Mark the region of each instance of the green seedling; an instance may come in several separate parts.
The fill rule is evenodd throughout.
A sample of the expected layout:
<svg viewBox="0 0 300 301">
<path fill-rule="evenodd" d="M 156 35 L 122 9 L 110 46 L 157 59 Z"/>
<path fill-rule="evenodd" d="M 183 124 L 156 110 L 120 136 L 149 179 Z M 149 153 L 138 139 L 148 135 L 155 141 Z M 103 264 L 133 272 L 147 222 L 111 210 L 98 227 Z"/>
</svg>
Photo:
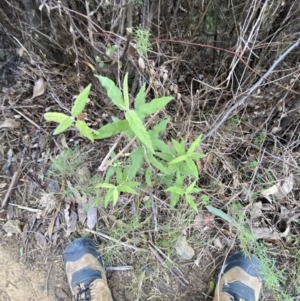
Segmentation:
<svg viewBox="0 0 300 301">
<path fill-rule="evenodd" d="M 201 189 L 195 186 L 199 177 L 196 162 L 206 156 L 197 151 L 200 144 L 202 135 L 198 136 L 188 147 L 184 141 L 172 140 L 172 144 L 165 143 L 161 137 L 166 130 L 170 121 L 169 117 L 156 121 L 152 128 L 148 129 L 147 119 L 158 112 L 174 99 L 170 96 L 165 96 L 146 101 L 145 85 L 142 86 L 133 101 L 129 96 L 128 73 L 124 77 L 121 91 L 112 80 L 106 77 L 96 75 L 111 101 L 124 114 L 125 118 L 121 120 L 112 116 L 111 122 L 96 130 L 92 129 L 82 120 L 78 118 L 85 108 L 90 93 L 91 85 L 87 86 L 77 97 L 71 111 L 71 116 L 61 113 L 50 112 L 45 114 L 45 120 L 60 123 L 53 134 L 58 134 L 66 130 L 74 124 L 81 134 L 92 141 L 111 137 L 115 135 L 122 134 L 130 140 L 135 140 L 135 145 L 130 152 L 121 162 L 115 158 L 120 157 L 111 151 L 109 164 L 105 167 L 105 171 L 96 186 L 97 192 L 93 193 L 98 200 L 99 195 L 105 195 L 103 205 L 116 204 L 121 193 L 129 195 L 136 195 L 138 186 L 144 181 L 143 189 L 163 188 L 169 195 L 172 207 L 175 207 L 180 199 L 185 200 L 193 210 L 198 211 L 194 199 Z M 202 195 L 201 203 L 208 204 L 208 196 Z M 193 180 L 192 184 L 186 188 L 181 188 L 189 181 Z"/>
</svg>

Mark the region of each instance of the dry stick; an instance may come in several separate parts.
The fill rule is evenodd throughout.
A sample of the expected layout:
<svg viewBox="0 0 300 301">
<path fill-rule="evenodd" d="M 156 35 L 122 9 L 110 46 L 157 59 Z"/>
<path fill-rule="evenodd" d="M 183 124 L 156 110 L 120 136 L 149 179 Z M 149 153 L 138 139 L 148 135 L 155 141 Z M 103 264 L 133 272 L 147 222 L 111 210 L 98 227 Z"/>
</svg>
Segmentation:
<svg viewBox="0 0 300 301">
<path fill-rule="evenodd" d="M 15 186 L 18 180 L 21 173 L 21 170 L 17 170 L 14 174 L 11 181 L 10 185 L 4 198 L 2 202 L 2 204 L 1 208 L 4 209 L 2 208 L 6 207 L 8 201 L 13 189 Z"/>
<path fill-rule="evenodd" d="M 106 169 L 103 169 L 104 166 L 109 158 L 111 154 L 114 150 L 120 141 L 123 136 L 123 132 L 117 139 L 111 148 L 108 153 L 103 160 L 100 166 L 99 166 L 97 171 L 101 171 Z"/>
<path fill-rule="evenodd" d="M 21 112 L 12 107 L 13 110 L 22 116 L 33 125 L 39 129 L 40 131 L 41 129 L 42 128 L 38 125 L 28 117 Z"/>
<path fill-rule="evenodd" d="M 12 203 L 9 203 L 9 205 L 17 207 L 20 209 L 26 210 L 30 212 L 34 212 L 36 213 L 42 210 L 38 209 L 27 207 Z"/>
<path fill-rule="evenodd" d="M 92 45 L 93 47 L 94 45 L 93 36 L 93 32 L 91 19 L 90 17 L 89 2 L 87 1 L 85 2 L 86 6 L 87 17 L 88 23 L 88 32 L 90 41 Z"/>
<path fill-rule="evenodd" d="M 96 235 L 106 239 L 110 240 L 114 242 L 122 245 L 128 248 L 130 248 L 136 251 L 145 251 L 144 249 L 136 247 L 132 245 L 125 243 L 122 242 L 107 235 L 100 232 L 94 231 L 93 230 L 85 229 L 85 231 Z"/>
<path fill-rule="evenodd" d="M 293 44 L 276 60 L 274 62 L 265 75 L 261 77 L 259 81 L 254 85 L 248 91 L 238 102 L 225 112 L 222 118 L 202 139 L 202 143 L 204 141 L 218 130 L 221 125 L 225 122 L 231 113 L 246 101 L 246 100 L 264 81 L 272 72 L 281 61 L 293 50 L 297 47 L 298 47 L 300 43 L 300 39 Z"/>
<path fill-rule="evenodd" d="M 189 285 L 189 283 L 187 279 L 185 279 L 184 275 L 182 272 L 171 259 L 167 256 L 156 246 L 150 241 L 148 241 L 148 246 L 150 250 L 153 254 L 160 262 L 164 267 L 168 268 L 173 275 L 178 278 L 178 279 L 183 286 Z M 160 254 L 174 266 L 174 269 L 169 268 L 165 261 L 159 254 Z"/>
<path fill-rule="evenodd" d="M 49 296 L 48 292 L 49 294 L 48 289 L 48 282 L 51 271 L 52 270 L 53 262 L 52 262 L 49 269 L 46 280 L 46 292 L 47 296 Z"/>
</svg>

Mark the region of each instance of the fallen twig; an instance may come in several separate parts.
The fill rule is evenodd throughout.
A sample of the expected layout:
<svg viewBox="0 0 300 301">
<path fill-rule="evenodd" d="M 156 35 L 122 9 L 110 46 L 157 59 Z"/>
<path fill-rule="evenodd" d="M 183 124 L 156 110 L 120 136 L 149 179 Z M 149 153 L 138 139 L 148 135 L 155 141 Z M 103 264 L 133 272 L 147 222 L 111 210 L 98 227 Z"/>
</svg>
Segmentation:
<svg viewBox="0 0 300 301">
<path fill-rule="evenodd" d="M 133 270 L 133 266 L 119 266 L 115 267 L 106 267 L 106 271 L 124 271 Z"/>
<path fill-rule="evenodd" d="M 106 239 L 110 240 L 114 242 L 122 245 L 128 248 L 134 249 L 136 251 L 145 251 L 145 250 L 134 246 L 126 243 L 124 243 L 107 235 L 100 232 L 95 231 L 87 229 L 84 230 L 90 233 L 94 234 Z"/>
<path fill-rule="evenodd" d="M 182 272 L 171 259 L 167 256 L 156 246 L 151 242 L 149 241 L 148 247 L 153 254 L 164 267 L 169 269 L 172 274 L 176 277 L 177 277 L 180 282 L 183 286 L 185 286 L 189 285 L 189 283 L 187 279 L 185 279 L 184 275 Z M 172 269 L 167 265 L 165 261 L 161 256 L 167 260 L 171 263 L 174 268 Z M 160 256 L 159 254 L 161 254 L 162 255 Z"/>
<path fill-rule="evenodd" d="M 19 208 L 20 209 L 26 210 L 30 212 L 34 212 L 36 213 L 42 210 L 38 209 L 27 207 L 21 205 L 10 203 L 9 204 L 11 205 Z"/>
<path fill-rule="evenodd" d="M 15 186 L 18 180 L 21 173 L 21 171 L 19 168 L 14 174 L 11 181 L 10 185 L 4 198 L 2 202 L 2 204 L 1 208 L 4 209 L 2 208 L 6 207 L 8 201 L 13 189 Z"/>
<path fill-rule="evenodd" d="M 264 76 L 261 77 L 259 81 L 250 88 L 243 97 L 230 108 L 223 114 L 221 120 L 202 138 L 202 142 L 204 141 L 218 130 L 221 125 L 226 121 L 231 113 L 245 102 L 248 97 L 258 88 L 273 71 L 280 62 L 293 50 L 297 47 L 298 47 L 300 43 L 300 39 L 294 43 L 276 60 L 275 60 L 273 64 L 269 69 Z"/>
</svg>

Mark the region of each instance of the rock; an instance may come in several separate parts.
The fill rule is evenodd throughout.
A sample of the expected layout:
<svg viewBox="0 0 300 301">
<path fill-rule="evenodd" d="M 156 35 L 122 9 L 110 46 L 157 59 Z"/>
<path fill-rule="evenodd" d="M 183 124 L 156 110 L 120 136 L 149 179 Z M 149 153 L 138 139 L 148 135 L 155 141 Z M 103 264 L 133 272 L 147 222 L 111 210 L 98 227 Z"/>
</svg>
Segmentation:
<svg viewBox="0 0 300 301">
<path fill-rule="evenodd" d="M 9 220 L 3 225 L 3 228 L 7 233 L 10 237 L 13 234 L 21 233 L 20 222 L 19 220 Z"/>
<path fill-rule="evenodd" d="M 184 260 L 188 260 L 192 259 L 195 254 L 195 252 L 194 250 L 188 243 L 185 236 L 181 235 L 177 240 L 175 244 L 175 248 L 178 255 Z"/>
</svg>

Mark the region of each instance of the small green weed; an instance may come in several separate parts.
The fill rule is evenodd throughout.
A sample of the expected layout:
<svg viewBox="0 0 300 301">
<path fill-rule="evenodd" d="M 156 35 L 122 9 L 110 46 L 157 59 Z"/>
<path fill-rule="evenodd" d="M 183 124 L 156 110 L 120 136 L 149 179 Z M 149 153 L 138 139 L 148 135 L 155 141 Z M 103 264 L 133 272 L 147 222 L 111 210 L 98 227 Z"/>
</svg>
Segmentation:
<svg viewBox="0 0 300 301">
<path fill-rule="evenodd" d="M 226 123 L 225 124 L 230 127 L 233 128 L 235 128 L 239 125 L 240 121 L 239 119 L 233 117 L 229 119 L 228 119 Z"/>
<path fill-rule="evenodd" d="M 134 32 L 134 36 L 136 43 L 136 48 L 139 55 L 142 56 L 142 55 L 146 57 L 147 57 L 147 53 L 152 49 L 152 46 L 150 42 L 150 30 L 148 29 L 143 29 L 137 28 Z"/>
<path fill-rule="evenodd" d="M 266 134 L 261 132 L 255 137 L 255 138 L 253 142 L 253 144 L 259 147 L 261 147 L 264 143 L 266 138 Z"/>
<path fill-rule="evenodd" d="M 60 177 L 64 179 L 68 178 L 71 175 L 76 175 L 77 171 L 83 166 L 86 159 L 87 158 L 85 154 L 81 153 L 78 147 L 73 148 L 75 149 L 65 149 L 60 152 L 55 158 L 53 156 L 51 159 L 51 164 L 48 173 L 51 176 L 56 176 Z"/>
</svg>

